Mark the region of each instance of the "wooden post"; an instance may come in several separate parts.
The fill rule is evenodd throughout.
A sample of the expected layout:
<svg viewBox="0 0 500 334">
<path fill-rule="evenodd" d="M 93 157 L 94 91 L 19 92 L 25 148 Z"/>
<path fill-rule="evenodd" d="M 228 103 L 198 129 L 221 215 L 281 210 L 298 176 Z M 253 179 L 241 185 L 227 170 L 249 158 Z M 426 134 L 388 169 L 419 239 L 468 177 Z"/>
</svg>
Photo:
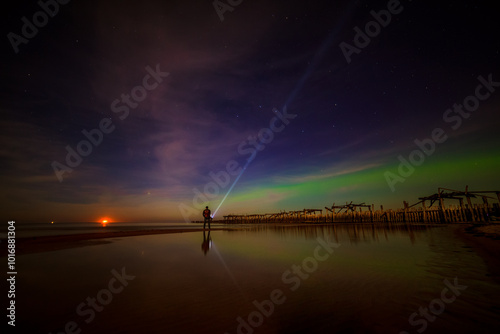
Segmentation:
<svg viewBox="0 0 500 334">
<path fill-rule="evenodd" d="M 423 213 L 423 222 L 425 223 L 427 220 L 427 212 L 426 212 L 427 210 L 425 202 L 425 200 L 422 201 Z"/>
<path fill-rule="evenodd" d="M 482 196 L 483 201 L 484 205 L 485 217 L 485 221 L 489 221 L 489 216 L 490 212 L 489 211 L 489 207 L 488 200 L 486 196 Z"/>
<path fill-rule="evenodd" d="M 471 200 L 470 196 L 466 196 L 467 202 L 467 209 L 468 221 L 475 221 L 475 216 Z"/>
<path fill-rule="evenodd" d="M 404 201 L 403 202 L 404 211 L 403 214 L 403 222 L 407 222 L 407 218 L 408 206 L 409 206 L 408 202 Z"/>
<path fill-rule="evenodd" d="M 472 204 L 471 201 L 470 196 L 465 197 L 467 198 L 467 201 L 469 208 L 472 208 Z"/>
<path fill-rule="evenodd" d="M 441 197 L 441 192 L 438 192 L 439 201 L 440 205 L 440 212 L 439 210 L 440 218 L 440 222 L 442 223 L 446 223 L 447 221 L 445 209 L 444 204 L 444 200 L 442 196 Z"/>
<path fill-rule="evenodd" d="M 441 196 L 441 193 L 439 193 L 439 197 L 440 207 L 441 211 L 444 211 L 445 209 L 444 204 L 444 200 Z"/>
</svg>

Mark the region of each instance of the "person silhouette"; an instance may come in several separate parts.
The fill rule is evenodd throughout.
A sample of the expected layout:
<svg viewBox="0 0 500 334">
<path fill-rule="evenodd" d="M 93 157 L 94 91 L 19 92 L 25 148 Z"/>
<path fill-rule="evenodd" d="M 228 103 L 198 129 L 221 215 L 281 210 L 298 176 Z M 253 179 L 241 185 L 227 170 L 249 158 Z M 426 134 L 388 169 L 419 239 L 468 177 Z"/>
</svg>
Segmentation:
<svg viewBox="0 0 500 334">
<path fill-rule="evenodd" d="M 204 230 L 203 232 L 203 241 L 201 246 L 202 252 L 203 250 L 204 255 L 206 255 L 210 249 L 212 244 L 211 236 L 210 235 L 210 231 L 208 231 L 208 238 L 206 235 Z"/>
<path fill-rule="evenodd" d="M 203 210 L 204 224 L 204 230 L 207 223 L 208 221 L 208 227 L 210 230 L 210 220 L 212 219 L 211 216 L 211 212 L 208 207 L 207 205 L 204 211 Z"/>
</svg>

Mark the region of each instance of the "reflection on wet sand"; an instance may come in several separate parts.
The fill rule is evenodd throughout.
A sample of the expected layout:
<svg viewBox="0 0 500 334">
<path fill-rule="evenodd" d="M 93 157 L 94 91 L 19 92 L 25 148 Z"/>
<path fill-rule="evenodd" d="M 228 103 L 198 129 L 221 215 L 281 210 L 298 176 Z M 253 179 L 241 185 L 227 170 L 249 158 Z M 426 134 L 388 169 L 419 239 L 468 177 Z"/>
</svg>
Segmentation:
<svg viewBox="0 0 500 334">
<path fill-rule="evenodd" d="M 381 239 L 388 240 L 390 235 L 407 236 L 413 245 L 415 243 L 416 233 L 439 227 L 443 227 L 443 225 L 417 224 L 404 224 L 365 223 L 361 224 L 301 224 L 296 225 L 282 224 L 265 224 L 253 225 L 248 231 L 267 233 L 275 233 L 284 237 L 304 237 L 307 239 L 315 239 L 318 237 L 328 235 L 337 242 L 345 237 L 349 239 L 351 243 L 379 241 Z M 235 231 L 227 231 L 227 233 L 232 233 Z"/>
<path fill-rule="evenodd" d="M 201 247 L 202 250 L 205 255 L 207 254 L 212 246 L 212 240 L 210 235 L 210 231 L 208 231 L 208 237 L 206 234 L 205 229 L 203 232 L 203 241 Z"/>
<path fill-rule="evenodd" d="M 18 315 L 19 331 L 24 332 L 64 332 L 63 325 L 74 320 L 85 333 L 226 333 L 251 332 L 238 327 L 244 319 L 256 333 L 397 333 L 404 331 L 414 333 L 421 328 L 408 321 L 422 307 L 436 306 L 447 281 L 467 288 L 432 321 L 428 322 L 426 333 L 488 333 L 489 328 L 500 328 L 497 313 L 500 297 L 500 287 L 490 276 L 484 262 L 453 233 L 457 225 L 434 225 L 378 224 L 336 224 L 250 225 L 234 229 L 148 235 L 108 240 L 106 244 L 18 256 L 24 274 L 19 276 L 19 293 L 16 300 L 24 309 Z M 123 293 L 118 294 L 90 324 L 75 309 L 87 296 L 96 295 L 109 280 L 109 271 L 123 266 L 136 277 Z M 331 254 L 326 247 L 334 243 L 341 244 Z M 443 300 L 452 300 L 448 292 Z M 263 314 L 261 320 L 256 312 Z"/>
</svg>

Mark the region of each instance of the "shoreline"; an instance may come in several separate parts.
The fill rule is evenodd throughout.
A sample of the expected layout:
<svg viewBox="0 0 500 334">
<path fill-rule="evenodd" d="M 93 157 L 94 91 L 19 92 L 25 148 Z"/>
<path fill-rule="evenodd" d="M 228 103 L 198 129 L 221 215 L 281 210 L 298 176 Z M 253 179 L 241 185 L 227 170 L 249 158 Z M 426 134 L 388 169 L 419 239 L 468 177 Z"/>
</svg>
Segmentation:
<svg viewBox="0 0 500 334">
<path fill-rule="evenodd" d="M 199 228 L 154 229 L 148 230 L 117 231 L 100 233 L 89 233 L 62 235 L 33 237 L 16 238 L 16 255 L 22 255 L 67 249 L 109 243 L 113 242 L 113 238 L 131 237 L 138 236 L 164 234 L 171 234 L 210 231 L 199 226 Z M 455 236 L 462 240 L 480 256 L 486 264 L 491 275 L 494 279 L 500 281 L 500 224 L 486 224 L 456 223 L 457 227 L 454 231 Z M 232 231 L 241 229 L 241 227 L 217 227 L 209 230 L 212 231 Z M 8 256 L 7 249 L 2 248 L 0 252 L 0 257 Z M 303 224 L 278 224 L 284 226 L 295 226 Z M 274 226 L 277 224 L 268 224 Z"/>
</svg>

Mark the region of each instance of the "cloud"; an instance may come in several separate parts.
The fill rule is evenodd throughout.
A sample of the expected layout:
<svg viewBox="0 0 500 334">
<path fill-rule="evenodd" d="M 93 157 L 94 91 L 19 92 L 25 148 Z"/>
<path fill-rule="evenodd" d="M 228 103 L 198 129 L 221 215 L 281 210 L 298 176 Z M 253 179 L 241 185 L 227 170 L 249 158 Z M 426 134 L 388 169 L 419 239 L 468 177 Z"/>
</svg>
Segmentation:
<svg viewBox="0 0 500 334">
<path fill-rule="evenodd" d="M 316 171 L 307 173 L 307 172 L 300 175 L 284 176 L 278 176 L 273 178 L 276 184 L 299 184 L 334 178 L 339 176 L 351 174 L 370 169 L 379 167 L 383 164 L 377 163 L 370 163 L 366 164 L 358 165 L 345 164 L 321 170 L 320 174 Z"/>
</svg>

